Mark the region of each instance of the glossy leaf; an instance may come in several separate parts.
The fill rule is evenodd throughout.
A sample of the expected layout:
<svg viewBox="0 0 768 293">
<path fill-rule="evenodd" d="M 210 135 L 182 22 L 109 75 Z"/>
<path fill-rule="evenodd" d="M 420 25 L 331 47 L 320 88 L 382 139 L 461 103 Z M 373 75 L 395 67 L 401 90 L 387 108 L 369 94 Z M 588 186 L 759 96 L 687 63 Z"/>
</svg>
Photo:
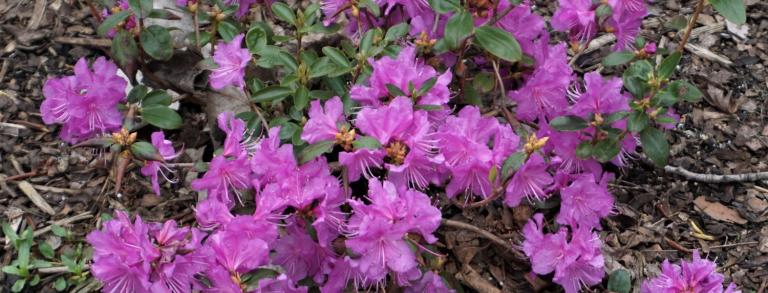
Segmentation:
<svg viewBox="0 0 768 293">
<path fill-rule="evenodd" d="M 152 25 L 141 31 L 140 38 L 142 48 L 151 58 L 158 60 L 169 60 L 173 54 L 173 45 L 170 33 L 166 28 L 156 25 Z"/>
<path fill-rule="evenodd" d="M 295 26 L 296 22 L 296 16 L 293 10 L 286 4 L 282 2 L 274 2 L 271 7 L 273 13 L 280 19 Z"/>
<path fill-rule="evenodd" d="M 617 52 L 613 52 L 604 58 L 602 62 L 604 66 L 613 66 L 622 65 L 627 63 L 634 59 L 635 55 L 634 52 L 628 51 L 621 51 Z"/>
<path fill-rule="evenodd" d="M 253 94 L 251 100 L 255 102 L 269 102 L 284 98 L 294 93 L 294 90 L 288 87 L 282 86 L 269 86 Z"/>
<path fill-rule="evenodd" d="M 658 67 L 658 77 L 664 79 L 669 78 L 674 72 L 681 59 L 681 53 L 676 51 L 671 54 L 662 60 Z"/>
<path fill-rule="evenodd" d="M 582 118 L 577 116 L 570 115 L 568 116 L 561 116 L 554 119 L 550 122 L 550 126 L 557 130 L 562 131 L 574 131 L 583 129 L 588 126 L 588 122 Z"/>
<path fill-rule="evenodd" d="M 131 15 L 131 11 L 127 10 L 123 10 L 119 12 L 111 15 L 107 18 L 98 26 L 97 31 L 98 34 L 103 36 L 107 34 L 111 29 L 116 28 L 117 25 L 127 19 Z"/>
<path fill-rule="evenodd" d="M 479 46 L 496 56 L 510 62 L 516 62 L 520 60 L 522 56 L 522 54 L 520 46 L 516 39 L 508 32 L 499 28 L 487 26 L 482 26 L 476 29 L 475 40 Z"/>
<path fill-rule="evenodd" d="M 182 124 L 182 119 L 180 115 L 175 111 L 163 105 L 149 105 L 141 108 L 141 115 L 144 121 L 152 125 L 162 129 L 175 129 L 179 128 Z"/>
<path fill-rule="evenodd" d="M 661 167 L 667 164 L 669 153 L 669 145 L 663 132 L 653 127 L 648 127 L 641 132 L 640 135 L 643 151 L 657 166 Z"/>
<path fill-rule="evenodd" d="M 453 49 L 458 48 L 460 42 L 469 35 L 474 27 L 472 15 L 467 11 L 462 9 L 457 13 L 452 16 L 448 20 L 445 27 L 444 37 L 449 49 Z"/>
<path fill-rule="evenodd" d="M 312 160 L 319 156 L 332 150 L 335 143 L 334 141 L 321 141 L 314 144 L 312 144 L 306 147 L 300 152 L 298 156 L 298 160 L 299 164 L 303 164 Z"/>
<path fill-rule="evenodd" d="M 715 9 L 719 13 L 723 16 L 728 20 L 736 24 L 744 24 L 746 21 L 746 9 L 745 5 L 744 0 L 709 0 L 709 1 Z"/>
</svg>

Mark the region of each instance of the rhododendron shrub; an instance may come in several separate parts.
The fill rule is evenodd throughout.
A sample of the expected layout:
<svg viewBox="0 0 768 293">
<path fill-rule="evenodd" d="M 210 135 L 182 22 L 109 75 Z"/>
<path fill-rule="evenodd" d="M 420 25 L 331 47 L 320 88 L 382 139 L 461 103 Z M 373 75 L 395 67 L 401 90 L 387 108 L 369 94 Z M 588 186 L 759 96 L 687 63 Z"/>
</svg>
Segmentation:
<svg viewBox="0 0 768 293">
<path fill-rule="evenodd" d="M 665 165 L 669 149 L 663 130 L 676 126 L 675 104 L 700 99 L 701 93 L 691 83 L 671 79 L 682 55 L 636 36 L 647 10 L 643 0 L 560 0 L 548 25 L 530 1 L 363 1 L 325 0 L 291 6 L 282 1 L 183 1 L 168 10 L 149 6 L 153 1 L 120 1 L 105 9 L 99 33 L 113 39 L 112 62 L 99 56 L 90 68 L 85 57 L 77 62 L 73 75 L 47 80 L 41 112 L 45 124 L 62 124 L 59 134 L 64 141 L 80 146 L 105 147 L 114 153 L 115 194 L 120 192 L 120 180 L 137 165 L 156 195 L 169 195 L 167 182 L 175 183 L 183 144 L 173 141 L 184 120 L 171 106 L 189 96 L 204 96 L 211 132 L 224 137 L 215 141 L 209 161 L 191 163 L 201 174 L 188 186 L 200 195 L 194 206 L 194 222 L 182 227 L 173 221 L 150 223 L 121 211 L 87 237 L 94 250 L 92 272 L 108 292 L 341 292 L 345 290 L 376 290 L 392 285 L 408 292 L 454 292 L 455 282 L 443 278 L 443 254 L 439 230 L 450 204 L 459 209 L 497 203 L 504 208 L 541 207 L 521 230 L 524 240 L 518 246 L 530 261 L 530 271 L 574 293 L 601 283 L 606 272 L 599 234 L 602 220 L 614 213 L 614 198 L 607 186 L 615 177 L 609 170 L 625 167 L 634 158 L 644 155 L 659 165 Z M 723 277 L 696 253 L 692 262 L 677 266 L 664 262 L 661 275 L 643 284 L 644 292 L 721 292 Z M 148 80 L 135 78 L 134 72 L 167 63 L 181 49 L 201 58 L 195 66 L 208 72 L 194 77 L 195 89 L 174 98 L 166 90 L 185 90 L 147 71 Z M 599 35 L 614 34 L 614 50 L 602 62 L 618 72 L 617 76 L 572 69 L 572 61 Z M 168 27 L 147 24 L 153 17 L 174 21 L 180 14 L 193 20 L 194 26 L 181 43 L 174 43 Z M 245 97 L 248 107 L 214 108 L 221 98 Z M 341 40 L 327 46 L 308 46 L 309 39 L 336 33 Z M 549 32 L 548 27 L 568 33 L 565 40 Z M 118 75 L 118 65 L 128 74 Z"/>
</svg>

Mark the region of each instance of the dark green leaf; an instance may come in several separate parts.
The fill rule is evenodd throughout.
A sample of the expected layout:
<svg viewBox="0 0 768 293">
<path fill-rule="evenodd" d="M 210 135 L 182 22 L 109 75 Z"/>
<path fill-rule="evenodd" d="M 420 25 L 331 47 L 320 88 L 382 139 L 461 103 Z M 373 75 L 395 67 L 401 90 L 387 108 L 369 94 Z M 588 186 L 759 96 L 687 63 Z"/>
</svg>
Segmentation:
<svg viewBox="0 0 768 293">
<path fill-rule="evenodd" d="M 658 67 L 658 77 L 662 79 L 668 79 L 674 72 L 676 68 L 679 63 L 682 56 L 680 52 L 675 51 L 671 54 L 662 60 Z"/>
<path fill-rule="evenodd" d="M 399 39 L 403 37 L 407 34 L 409 30 L 409 26 L 407 22 L 403 22 L 401 23 L 396 25 L 388 29 L 385 35 L 384 40 L 384 41 L 389 42 Z"/>
<path fill-rule="evenodd" d="M 285 66 L 293 72 L 297 70 L 299 65 L 297 61 L 294 57 L 294 55 L 282 50 L 281 49 L 278 53 L 278 59 L 280 60 L 281 64 Z"/>
<path fill-rule="evenodd" d="M 51 246 L 45 242 L 42 242 L 38 244 L 38 249 L 43 256 L 49 259 L 51 259 L 55 257 L 55 253 Z"/>
<path fill-rule="evenodd" d="M 151 12 L 153 8 L 153 0 L 129 0 L 129 5 L 131 9 L 132 10 L 138 14 L 140 18 L 143 18 Z"/>
<path fill-rule="evenodd" d="M 369 29 L 363 36 L 360 42 L 360 44 L 359 51 L 366 57 L 372 56 L 374 54 L 371 54 L 372 50 L 373 42 L 376 31 L 375 29 Z"/>
<path fill-rule="evenodd" d="M 681 30 L 687 27 L 687 23 L 688 21 L 686 17 L 682 15 L 677 15 L 668 21 L 664 26 L 675 30 Z"/>
<path fill-rule="evenodd" d="M 571 115 L 566 116 L 561 116 L 554 119 L 550 122 L 550 126 L 557 130 L 562 131 L 574 131 L 583 129 L 588 127 L 588 122 L 582 118 L 577 116 Z"/>
<path fill-rule="evenodd" d="M 131 152 L 137 159 L 143 160 L 162 161 L 162 158 L 157 150 L 151 143 L 144 141 L 139 141 L 131 144 Z"/>
<path fill-rule="evenodd" d="M 170 12 L 163 9 L 153 9 L 147 14 L 147 18 L 163 19 L 170 20 L 175 20 L 179 19 L 177 16 Z"/>
<path fill-rule="evenodd" d="M 452 16 L 448 20 L 445 27 L 444 37 L 449 49 L 453 49 L 458 48 L 461 41 L 469 35 L 474 27 L 472 15 L 467 11 L 463 9 L 456 13 Z"/>
<path fill-rule="evenodd" d="M 306 147 L 299 153 L 298 160 L 299 164 L 303 164 L 310 161 L 323 154 L 331 151 L 335 143 L 334 141 L 321 141 L 310 145 Z"/>
<path fill-rule="evenodd" d="M 593 152 L 593 146 L 591 141 L 582 141 L 577 147 L 575 151 L 575 153 L 579 158 L 583 159 L 587 159 L 591 157 Z"/>
<path fill-rule="evenodd" d="M 398 87 L 392 84 L 387 84 L 385 85 L 388 91 L 389 95 L 393 96 L 394 97 L 403 96 L 408 97 L 409 95 L 405 93 Z"/>
<path fill-rule="evenodd" d="M 376 138 L 368 136 L 360 136 L 352 142 L 355 149 L 362 149 L 364 148 L 374 150 L 381 148 L 381 144 Z"/>
<path fill-rule="evenodd" d="M 629 114 L 628 112 L 624 111 L 619 111 L 603 117 L 603 124 L 609 125 L 628 116 Z"/>
<path fill-rule="evenodd" d="M 158 60 L 167 60 L 171 58 L 173 54 L 173 46 L 170 33 L 163 27 L 156 25 L 152 25 L 141 31 L 140 38 L 141 45 L 144 51 L 152 58 Z"/>
<path fill-rule="evenodd" d="M 643 151 L 657 166 L 662 167 L 667 164 L 669 153 L 669 145 L 663 132 L 653 127 L 648 127 L 640 133 L 641 142 L 643 149 Z"/>
<path fill-rule="evenodd" d="M 496 56 L 510 62 L 515 62 L 521 60 L 522 54 L 520 46 L 514 37 L 508 32 L 499 28 L 487 26 L 482 26 L 476 29 L 475 40 L 479 46 Z"/>
<path fill-rule="evenodd" d="M 357 0 L 359 1 L 359 5 L 361 8 L 365 8 L 370 12 L 372 16 L 377 17 L 379 17 L 381 13 L 380 8 L 378 4 L 372 0 Z"/>
<path fill-rule="evenodd" d="M 338 49 L 334 47 L 328 46 L 322 48 L 323 53 L 327 56 L 335 63 L 343 67 L 351 67 L 351 64 L 348 59 L 341 50 Z"/>
<path fill-rule="evenodd" d="M 618 269 L 610 274 L 607 287 L 608 291 L 619 293 L 629 293 L 632 287 L 631 278 L 629 272 L 623 269 Z"/>
<path fill-rule="evenodd" d="M 526 154 L 523 152 L 516 152 L 512 154 L 507 158 L 506 158 L 502 166 L 502 175 L 501 180 L 505 180 L 521 167 L 525 162 L 526 158 Z"/>
<path fill-rule="evenodd" d="M 474 76 L 472 83 L 472 87 L 479 92 L 484 93 L 490 92 L 494 88 L 495 84 L 495 80 L 493 74 L 488 72 L 481 72 Z"/>
<path fill-rule="evenodd" d="M 703 95 L 701 91 L 694 85 L 686 81 L 679 80 L 671 82 L 666 89 L 671 93 L 680 98 L 686 101 L 691 102 L 698 102 Z"/>
<path fill-rule="evenodd" d="M 134 60 L 138 55 L 139 50 L 137 45 L 131 33 L 123 30 L 119 30 L 113 39 L 111 50 L 113 58 L 120 64 L 124 66 L 128 64 Z"/>
<path fill-rule="evenodd" d="M 272 4 L 271 8 L 274 14 L 280 19 L 290 24 L 295 25 L 296 23 L 296 16 L 293 10 L 286 4 L 282 2 L 276 2 Z"/>
<path fill-rule="evenodd" d="M 634 52 L 628 51 L 620 51 L 618 52 L 614 52 L 605 57 L 602 62 L 604 66 L 615 66 L 625 64 L 632 60 L 635 56 Z"/>
<path fill-rule="evenodd" d="M 417 92 L 417 96 L 421 96 L 425 94 L 430 90 L 433 88 L 437 81 L 437 77 L 432 77 L 423 83 L 420 87 Z"/>
<path fill-rule="evenodd" d="M 595 11 L 595 15 L 600 19 L 604 19 L 612 15 L 613 14 L 613 10 L 610 5 L 606 4 L 600 4 Z"/>
<path fill-rule="evenodd" d="M 282 86 L 277 86 L 273 85 L 265 88 L 253 94 L 251 100 L 255 102 L 269 102 L 284 98 L 294 93 L 294 90 L 288 87 Z"/>
<path fill-rule="evenodd" d="M 217 30 L 219 34 L 225 42 L 231 42 L 234 37 L 238 35 L 239 31 L 239 28 L 233 23 L 229 21 L 223 21 L 219 23 Z"/>
<path fill-rule="evenodd" d="M 256 54 L 263 50 L 267 44 L 268 39 L 267 34 L 262 28 L 257 26 L 253 26 L 247 33 L 245 39 L 246 45 L 251 53 Z"/>
<path fill-rule="evenodd" d="M 304 109 L 309 103 L 310 98 L 309 94 L 309 90 L 305 87 L 301 86 L 296 89 L 294 96 L 294 107 L 296 107 L 296 109 L 300 111 Z"/>
<path fill-rule="evenodd" d="M 133 103 L 137 103 L 142 100 L 147 93 L 148 92 L 148 88 L 146 86 L 142 85 L 137 85 L 133 87 L 129 93 L 127 98 L 128 102 Z"/>
<path fill-rule="evenodd" d="M 145 96 L 143 100 L 143 106 L 154 105 L 159 105 L 168 106 L 172 103 L 172 99 L 170 95 L 166 91 L 160 90 L 154 90 Z"/>
<path fill-rule="evenodd" d="M 645 112 L 641 111 L 633 111 L 630 115 L 627 121 L 627 128 L 630 132 L 634 133 L 638 133 L 645 129 L 648 125 L 649 120 L 648 116 Z"/>
<path fill-rule="evenodd" d="M 265 279 L 277 277 L 280 274 L 276 271 L 271 269 L 265 268 L 257 268 L 254 272 L 250 272 L 244 275 L 242 278 L 246 287 L 243 291 L 249 292 L 256 291 L 260 289 L 259 284 L 260 281 Z M 306 226 L 312 227 L 312 225 L 308 225 Z"/>
<path fill-rule="evenodd" d="M 443 14 L 454 11 L 460 8 L 459 1 L 457 0 L 428 0 L 428 3 L 433 10 L 440 14 Z"/>
<path fill-rule="evenodd" d="M 709 0 L 709 1 L 715 9 L 718 12 L 728 20 L 736 24 L 744 24 L 746 21 L 746 14 L 744 0 Z"/>
<path fill-rule="evenodd" d="M 618 137 L 613 136 L 609 135 L 607 138 L 597 142 L 592 149 L 592 156 L 596 159 L 601 162 L 607 162 L 611 160 L 618 155 L 621 149 L 621 145 L 619 143 Z"/>
<path fill-rule="evenodd" d="M 162 129 L 175 129 L 179 128 L 182 124 L 182 119 L 178 113 L 164 105 L 149 105 L 142 108 L 141 112 L 143 120 L 152 125 Z"/>
<path fill-rule="evenodd" d="M 667 88 L 657 93 L 651 100 L 651 105 L 655 107 L 668 107 L 674 105 L 678 100 L 678 96 L 677 98 L 676 93 Z"/>
<path fill-rule="evenodd" d="M 127 10 L 123 10 L 111 15 L 107 18 L 98 26 L 97 31 L 98 34 L 104 36 L 112 29 L 116 27 L 118 24 L 126 19 L 131 15 L 131 11 Z"/>
<path fill-rule="evenodd" d="M 443 110 L 444 108 L 443 106 L 439 105 L 420 104 L 419 105 L 415 105 L 414 108 L 416 109 L 428 111 L 434 111 Z"/>
<path fill-rule="evenodd" d="M 322 57 L 310 67 L 310 73 L 309 78 L 316 78 L 328 75 L 336 71 L 337 70 L 337 66 L 331 62 L 329 57 Z"/>
</svg>

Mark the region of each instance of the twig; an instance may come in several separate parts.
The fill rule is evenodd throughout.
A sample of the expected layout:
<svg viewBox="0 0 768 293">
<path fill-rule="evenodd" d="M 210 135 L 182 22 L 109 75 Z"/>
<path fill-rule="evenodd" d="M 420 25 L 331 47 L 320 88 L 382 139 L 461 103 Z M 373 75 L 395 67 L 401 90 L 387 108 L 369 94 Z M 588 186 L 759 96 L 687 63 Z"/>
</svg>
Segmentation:
<svg viewBox="0 0 768 293">
<path fill-rule="evenodd" d="M 65 266 L 56 266 L 58 267 L 54 267 L 42 268 L 38 269 L 37 272 L 45 274 L 66 273 L 69 272 L 69 268 Z M 87 270 L 91 267 L 87 264 L 86 264 L 82 267 L 83 270 Z"/>
<path fill-rule="evenodd" d="M 502 291 L 490 283 L 477 272 L 468 265 L 465 265 L 461 272 L 455 274 L 456 279 L 479 292 L 494 293 L 501 293 Z"/>
<path fill-rule="evenodd" d="M 707 183 L 720 183 L 743 182 L 751 182 L 755 181 L 768 180 L 768 172 L 747 173 L 741 174 L 722 175 L 710 174 L 705 174 L 692 172 L 681 167 L 671 166 L 668 165 L 664 167 L 664 171 L 684 177 L 690 180 Z"/>
<path fill-rule="evenodd" d="M 702 12 L 705 5 L 705 0 L 698 0 L 698 3 L 693 15 L 687 26 L 686 31 L 681 41 L 676 50 L 681 53 L 684 51 L 686 43 L 687 43 L 694 25 L 695 25 L 700 13 Z"/>
<path fill-rule="evenodd" d="M 111 47 L 111 40 L 104 38 L 85 38 L 69 37 L 61 36 L 56 38 L 55 36 L 54 41 L 58 43 L 82 46 L 103 47 Z"/>
<path fill-rule="evenodd" d="M 37 175 L 37 171 L 30 171 L 32 172 L 28 172 L 15 175 L 6 177 L 4 178 L 0 178 L 0 182 L 11 181 L 22 180 L 27 178 L 36 176 Z"/>
<path fill-rule="evenodd" d="M 683 246 L 677 242 L 667 237 L 664 237 L 664 239 L 668 245 L 669 245 L 673 248 L 681 252 L 683 252 L 689 254 L 691 253 L 691 250 Z"/>
<path fill-rule="evenodd" d="M 45 227 L 34 231 L 33 233 L 33 237 L 37 237 L 46 233 L 52 230 L 52 225 L 62 226 L 70 224 L 79 221 L 91 218 L 94 216 L 89 212 L 85 212 L 80 214 L 67 218 L 55 221 L 53 221 L 51 225 Z M 0 239 L 0 243 L 4 243 L 5 239 Z"/>
<path fill-rule="evenodd" d="M 709 249 L 714 249 L 727 248 L 741 246 L 746 246 L 759 244 L 759 242 L 757 241 L 748 241 L 750 242 L 745 242 L 729 244 L 722 245 L 710 246 Z"/>
<path fill-rule="evenodd" d="M 473 232 L 503 247 L 513 252 L 515 257 L 522 260 L 526 259 L 520 252 L 519 250 L 515 248 L 507 241 L 492 233 L 470 224 L 458 221 L 447 219 L 442 219 L 441 223 L 444 226 Z"/>
<path fill-rule="evenodd" d="M 55 215 L 56 213 L 54 209 L 45 201 L 29 182 L 25 181 L 21 181 L 18 185 L 19 189 L 32 201 L 34 205 L 41 209 L 44 212 L 50 215 Z"/>
</svg>

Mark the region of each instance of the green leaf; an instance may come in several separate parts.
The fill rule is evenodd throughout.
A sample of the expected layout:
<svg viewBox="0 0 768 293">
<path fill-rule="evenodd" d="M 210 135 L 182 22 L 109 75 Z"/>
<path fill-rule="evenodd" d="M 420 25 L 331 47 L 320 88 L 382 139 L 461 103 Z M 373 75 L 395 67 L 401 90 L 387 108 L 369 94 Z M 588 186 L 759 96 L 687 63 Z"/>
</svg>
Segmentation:
<svg viewBox="0 0 768 293">
<path fill-rule="evenodd" d="M 601 162 L 607 162 L 611 160 L 618 155 L 621 149 L 621 146 L 617 137 L 609 135 L 609 137 L 598 142 L 593 146 L 592 151 L 592 156 L 596 159 Z"/>
<path fill-rule="evenodd" d="M 175 111 L 163 105 L 146 105 L 148 106 L 142 107 L 141 112 L 143 120 L 152 125 L 162 129 L 175 129 L 179 128 L 182 124 L 182 119 L 180 115 Z"/>
<path fill-rule="evenodd" d="M 13 285 L 11 289 L 12 292 L 21 292 L 21 289 L 22 291 L 24 287 L 26 282 L 26 279 L 18 279 Z"/>
<path fill-rule="evenodd" d="M 428 0 L 428 3 L 433 10 L 440 14 L 444 14 L 450 12 L 452 12 L 460 8 L 459 1 L 457 0 Z"/>
<path fill-rule="evenodd" d="M 385 85 L 388 91 L 389 95 L 393 96 L 394 97 L 403 96 L 408 97 L 409 95 L 404 92 L 398 87 L 395 85 L 391 84 L 387 84 Z"/>
<path fill-rule="evenodd" d="M 59 237 L 65 238 L 69 236 L 69 231 L 66 229 L 58 225 L 53 225 L 51 226 L 53 234 Z"/>
<path fill-rule="evenodd" d="M 342 51 L 334 47 L 328 46 L 322 48 L 323 53 L 327 56 L 335 63 L 343 67 L 351 67 L 351 64 L 347 58 Z"/>
<path fill-rule="evenodd" d="M 292 25 L 296 25 L 296 16 L 294 12 L 287 4 L 280 2 L 274 2 L 271 7 L 273 13 L 280 19 Z"/>
<path fill-rule="evenodd" d="M 651 105 L 655 107 L 668 107 L 673 105 L 679 100 L 678 96 L 676 96 L 676 92 L 674 92 L 667 88 L 657 93 L 651 100 Z"/>
<path fill-rule="evenodd" d="M 631 64 L 624 72 L 622 77 L 623 77 L 624 86 L 637 98 L 643 98 L 649 89 L 647 82 L 653 71 L 653 66 L 646 60 L 640 60 Z"/>
<path fill-rule="evenodd" d="M 668 85 L 667 90 L 672 93 L 676 96 L 686 101 L 691 102 L 696 102 L 700 101 L 703 94 L 696 86 L 686 81 L 680 80 L 672 82 Z"/>
<path fill-rule="evenodd" d="M 45 242 L 42 242 L 38 244 L 38 249 L 43 256 L 49 259 L 51 259 L 55 257 L 55 253 L 51 246 Z"/>
<path fill-rule="evenodd" d="M 628 112 L 624 111 L 619 111 L 603 117 L 603 124 L 611 124 L 628 116 L 629 114 Z"/>
<path fill-rule="evenodd" d="M 463 9 L 456 13 L 450 18 L 448 20 L 445 27 L 444 37 L 449 49 L 455 49 L 459 47 L 460 42 L 470 34 L 474 27 L 472 14 Z"/>
<path fill-rule="evenodd" d="M 384 40 L 384 41 L 389 42 L 390 42 L 394 41 L 403 37 L 407 34 L 409 30 L 409 26 L 407 22 L 403 22 L 401 23 L 396 25 L 388 29 L 385 35 Z"/>
<path fill-rule="evenodd" d="M 506 180 L 510 176 L 511 176 L 513 172 L 518 170 L 525 162 L 526 158 L 526 154 L 523 152 L 515 152 L 506 158 L 502 166 L 502 180 Z"/>
<path fill-rule="evenodd" d="M 67 286 L 67 283 L 63 276 L 58 278 L 57 278 L 55 282 L 54 283 L 54 288 L 58 291 L 60 292 L 66 290 Z"/>
<path fill-rule="evenodd" d="M 20 275 L 20 273 L 19 269 L 15 266 L 12 266 L 8 265 L 10 266 L 5 266 L 2 268 L 2 272 L 7 273 L 5 274 L 18 275 L 16 276 Z"/>
<path fill-rule="evenodd" d="M 9 223 L 3 223 L 2 228 L 4 234 L 10 241 L 14 246 L 15 247 L 18 239 L 18 235 L 10 225 Z"/>
<path fill-rule="evenodd" d="M 309 94 L 309 90 L 305 87 L 301 86 L 296 89 L 296 90 L 294 94 L 294 107 L 296 107 L 296 109 L 300 111 L 307 107 L 309 103 L 310 98 Z"/>
<path fill-rule="evenodd" d="M 359 51 L 360 52 L 366 57 L 372 56 L 371 52 L 372 50 L 373 43 L 374 37 L 376 30 L 374 29 L 369 29 L 363 36 L 360 42 Z"/>
<path fill-rule="evenodd" d="M 641 111 L 633 111 L 629 116 L 627 123 L 627 128 L 630 132 L 634 133 L 638 133 L 645 129 L 648 125 L 649 120 L 648 116 L 645 112 Z"/>
<path fill-rule="evenodd" d="M 113 58 L 120 64 L 124 66 L 135 60 L 139 53 L 138 47 L 131 33 L 124 30 L 119 30 L 113 39 L 111 50 Z"/>
<path fill-rule="evenodd" d="M 157 150 L 151 143 L 144 141 L 137 141 L 131 145 L 130 149 L 132 154 L 137 158 L 142 160 L 162 161 L 162 158 Z"/>
<path fill-rule="evenodd" d="M 607 287 L 608 291 L 619 293 L 628 293 L 631 291 L 632 287 L 631 277 L 628 271 L 622 269 L 618 269 L 610 274 Z"/>
<path fill-rule="evenodd" d="M 310 145 L 306 147 L 300 152 L 298 156 L 298 160 L 299 164 L 303 164 L 312 160 L 319 156 L 332 150 L 335 143 L 335 141 L 321 141 Z"/>
<path fill-rule="evenodd" d="M 128 102 L 133 103 L 137 103 L 142 100 L 147 93 L 149 89 L 145 86 L 140 84 L 135 86 L 134 86 L 129 93 L 127 98 Z"/>
<path fill-rule="evenodd" d="M 554 119 L 550 122 L 550 126 L 557 130 L 562 131 L 574 131 L 583 129 L 588 127 L 588 122 L 582 118 L 577 116 L 571 115 L 566 116 L 561 116 Z"/>
<path fill-rule="evenodd" d="M 661 62 L 658 67 L 658 74 L 659 78 L 664 79 L 668 79 L 674 72 L 681 59 L 681 53 L 676 51 L 665 58 Z"/>
<path fill-rule="evenodd" d="M 437 77 L 432 77 L 423 83 L 420 87 L 416 93 L 417 96 L 421 96 L 425 94 L 430 90 L 433 88 L 437 81 Z"/>
<path fill-rule="evenodd" d="M 138 14 L 140 18 L 143 18 L 150 13 L 153 8 L 153 0 L 129 0 L 129 6 L 132 10 Z"/>
<path fill-rule="evenodd" d="M 166 91 L 160 90 L 154 90 L 145 96 L 142 102 L 144 106 L 155 105 L 159 105 L 168 106 L 172 103 L 172 99 L 170 95 Z"/>
<path fill-rule="evenodd" d="M 681 30 L 685 28 L 686 28 L 688 21 L 686 17 L 682 15 L 677 15 L 664 24 L 665 27 L 670 28 L 676 30 Z"/>
<path fill-rule="evenodd" d="M 648 127 L 640 133 L 641 142 L 643 149 L 643 151 L 657 166 L 662 167 L 667 164 L 669 153 L 669 145 L 663 132 L 653 127 Z"/>
<path fill-rule="evenodd" d="M 472 87 L 479 92 L 484 93 L 490 92 L 494 88 L 495 84 L 495 80 L 493 74 L 489 72 L 480 72 L 476 75 L 475 75 L 472 81 Z"/>
<path fill-rule="evenodd" d="M 29 284 L 31 286 L 37 286 L 39 284 L 40 280 L 40 276 L 37 274 L 36 273 L 30 281 Z"/>
<path fill-rule="evenodd" d="M 375 17 L 379 17 L 381 13 L 380 8 L 378 4 L 372 0 L 358 0 L 359 6 L 362 8 L 367 8 L 367 9 L 371 14 L 371 15 Z"/>
<path fill-rule="evenodd" d="M 178 19 L 178 17 L 168 11 L 167 11 L 163 9 L 153 9 L 147 14 L 147 18 L 163 19 L 170 20 L 174 20 Z"/>
<path fill-rule="evenodd" d="M 263 50 L 267 44 L 268 40 L 267 34 L 261 27 L 255 26 L 250 28 L 245 37 L 246 46 L 252 54 L 256 54 Z"/>
<path fill-rule="evenodd" d="M 492 54 L 502 59 L 512 62 L 516 62 L 520 60 L 522 56 L 522 54 L 520 46 L 514 37 L 508 32 L 499 28 L 487 26 L 482 26 L 476 29 L 475 40 L 478 44 L 478 45 Z"/>
<path fill-rule="evenodd" d="M 746 21 L 746 12 L 745 7 L 744 0 L 709 0 L 709 1 L 715 9 L 718 12 L 728 20 L 736 24 L 744 24 Z"/>
<path fill-rule="evenodd" d="M 61 256 L 61 260 L 63 264 L 67 267 L 70 272 L 76 272 L 78 269 L 78 264 L 71 258 L 65 254 L 62 254 Z"/>
<path fill-rule="evenodd" d="M 221 21 L 217 27 L 217 31 L 222 38 L 225 42 L 230 42 L 239 32 L 239 28 L 233 23 L 229 21 Z"/>
<path fill-rule="evenodd" d="M 173 54 L 173 46 L 170 33 L 163 27 L 156 25 L 152 25 L 141 31 L 140 38 L 141 45 L 144 51 L 151 57 L 156 60 L 169 60 Z"/>
<path fill-rule="evenodd" d="M 266 87 L 252 95 L 251 100 L 255 102 L 269 102 L 284 98 L 294 93 L 294 90 L 288 87 L 282 86 L 278 86 L 275 85 Z"/>
<path fill-rule="evenodd" d="M 98 34 L 104 36 L 112 29 L 116 27 L 119 23 L 127 19 L 131 15 L 131 11 L 127 10 L 123 10 L 119 12 L 111 15 L 107 18 L 98 26 L 97 31 Z"/>
<path fill-rule="evenodd" d="M 364 148 L 374 150 L 378 149 L 382 146 L 381 144 L 376 138 L 368 136 L 360 136 L 352 142 L 353 145 L 355 149 L 362 149 Z"/>
<path fill-rule="evenodd" d="M 593 152 L 593 146 L 591 141 L 582 141 L 577 147 L 575 151 L 575 153 L 579 158 L 583 159 L 587 159 L 591 157 Z"/>
<path fill-rule="evenodd" d="M 602 62 L 604 66 L 613 66 L 622 65 L 627 63 L 632 60 L 635 56 L 634 52 L 628 51 L 621 51 L 617 52 L 613 52 L 604 58 Z"/>
</svg>

